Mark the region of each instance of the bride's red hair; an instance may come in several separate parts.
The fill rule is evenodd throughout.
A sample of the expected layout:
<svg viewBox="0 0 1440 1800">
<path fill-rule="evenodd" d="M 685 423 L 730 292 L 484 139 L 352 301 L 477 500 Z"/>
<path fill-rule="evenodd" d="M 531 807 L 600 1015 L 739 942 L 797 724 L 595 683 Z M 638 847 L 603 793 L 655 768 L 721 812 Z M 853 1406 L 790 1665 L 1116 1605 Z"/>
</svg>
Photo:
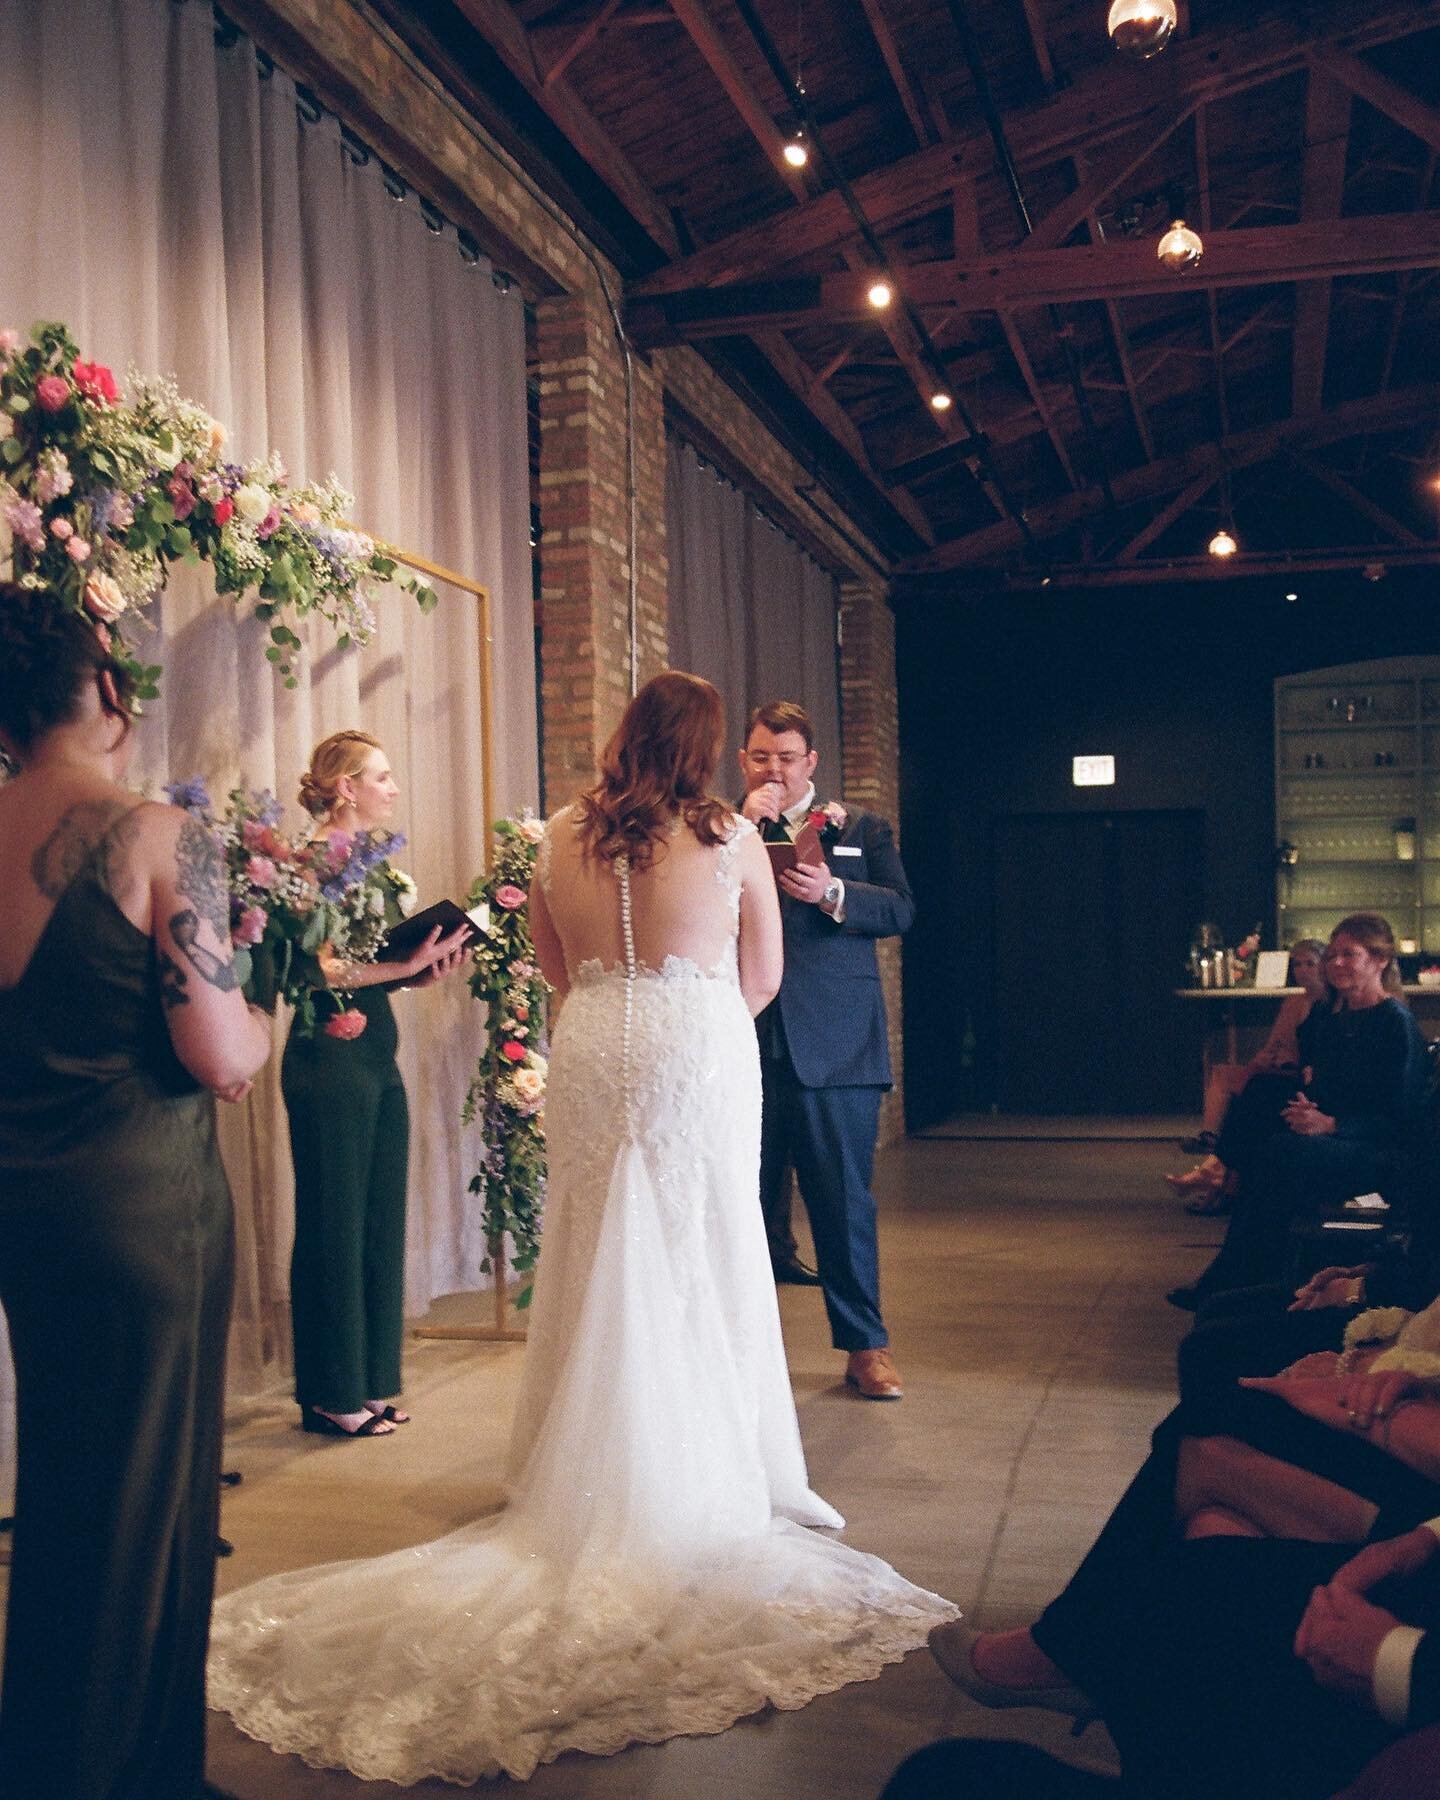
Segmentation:
<svg viewBox="0 0 1440 1800">
<path fill-rule="evenodd" d="M 723 704 L 713 684 L 692 674 L 669 670 L 653 678 L 634 696 L 601 755 L 599 781 L 577 802 L 584 853 L 609 862 L 624 854 L 635 868 L 645 868 L 653 858 L 656 844 L 667 836 L 678 816 L 706 846 L 720 843 L 728 836 L 731 808 L 708 793 L 722 749 L 726 726 Z"/>
</svg>

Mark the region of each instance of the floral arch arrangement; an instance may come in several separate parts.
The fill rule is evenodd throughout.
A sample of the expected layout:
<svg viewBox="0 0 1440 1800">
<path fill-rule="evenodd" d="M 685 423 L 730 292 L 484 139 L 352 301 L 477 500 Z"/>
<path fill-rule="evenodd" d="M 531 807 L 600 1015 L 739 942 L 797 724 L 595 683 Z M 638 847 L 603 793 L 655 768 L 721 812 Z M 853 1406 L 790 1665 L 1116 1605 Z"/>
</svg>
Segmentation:
<svg viewBox="0 0 1440 1800">
<path fill-rule="evenodd" d="M 9 534 L 14 579 L 55 592 L 63 604 L 108 626 L 116 655 L 135 672 L 140 698 L 154 697 L 161 669 L 143 664 L 125 634 L 127 623 L 141 618 L 176 562 L 210 565 L 219 594 L 252 599 L 254 613 L 270 627 L 266 655 L 290 688 L 297 685 L 293 659 L 302 644 L 293 624 L 314 613 L 331 622 L 341 648 L 370 641 L 375 623 L 370 596 L 375 586 L 394 581 L 428 611 L 438 602 L 434 590 L 417 578 L 397 578 L 397 561 L 383 547 L 345 522 L 354 501 L 332 475 L 324 484 L 292 486 L 278 455 L 240 465 L 226 457 L 226 427 L 181 395 L 172 380 L 128 372 L 124 391 L 109 367 L 84 359 L 63 323 L 35 325 L 27 345 L 16 331 L 0 331 L 0 515 Z"/>
</svg>

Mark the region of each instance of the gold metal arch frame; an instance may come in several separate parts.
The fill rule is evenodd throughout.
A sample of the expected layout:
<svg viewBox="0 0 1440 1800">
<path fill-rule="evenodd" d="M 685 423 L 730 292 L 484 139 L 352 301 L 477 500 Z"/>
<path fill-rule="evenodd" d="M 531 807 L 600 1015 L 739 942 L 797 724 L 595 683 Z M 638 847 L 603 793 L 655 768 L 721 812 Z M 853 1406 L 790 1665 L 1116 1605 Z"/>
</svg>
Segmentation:
<svg viewBox="0 0 1440 1800">
<path fill-rule="evenodd" d="M 474 597 L 478 606 L 481 710 L 481 765 L 483 800 L 486 811 L 485 852 L 486 874 L 491 872 L 493 856 L 493 833 L 489 828 L 494 792 L 493 764 L 494 750 L 492 705 L 493 695 L 493 641 L 490 590 L 470 578 L 415 553 L 386 544 L 381 546 L 386 555 L 432 580 L 460 589 Z M 517 1342 L 526 1339 L 525 1329 L 509 1324 L 508 1273 L 503 1243 L 487 1246 L 494 1275 L 494 1318 L 492 1324 L 419 1325 L 413 1328 L 414 1337 L 457 1341 Z"/>
</svg>

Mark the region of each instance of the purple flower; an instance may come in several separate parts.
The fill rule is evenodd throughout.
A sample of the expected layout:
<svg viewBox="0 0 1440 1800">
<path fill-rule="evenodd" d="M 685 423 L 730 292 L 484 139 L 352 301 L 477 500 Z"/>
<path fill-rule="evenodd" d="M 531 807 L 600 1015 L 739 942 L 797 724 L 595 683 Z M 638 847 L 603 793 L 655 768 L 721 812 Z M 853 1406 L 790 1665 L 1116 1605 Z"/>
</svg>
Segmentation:
<svg viewBox="0 0 1440 1800">
<path fill-rule="evenodd" d="M 15 537 L 19 538 L 33 551 L 38 553 L 45 548 L 45 537 L 40 509 L 32 502 L 17 498 L 6 507 L 6 521 Z"/>
<path fill-rule="evenodd" d="M 171 804 L 197 815 L 207 816 L 211 809 L 211 801 L 203 779 L 197 776 L 184 781 L 165 784 L 163 792 Z"/>
</svg>

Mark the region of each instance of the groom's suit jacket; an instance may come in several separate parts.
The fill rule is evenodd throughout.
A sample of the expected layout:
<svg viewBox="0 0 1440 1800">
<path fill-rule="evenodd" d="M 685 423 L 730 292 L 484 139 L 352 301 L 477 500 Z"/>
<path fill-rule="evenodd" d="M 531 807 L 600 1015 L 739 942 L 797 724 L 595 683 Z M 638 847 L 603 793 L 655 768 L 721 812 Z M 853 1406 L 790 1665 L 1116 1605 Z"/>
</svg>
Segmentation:
<svg viewBox="0 0 1440 1800">
<path fill-rule="evenodd" d="M 757 1019 L 762 1057 L 788 1056 L 801 1087 L 892 1086 L 884 1002 L 875 947 L 876 939 L 904 933 L 914 919 L 914 901 L 889 824 L 877 815 L 850 810 L 844 828 L 820 833 L 827 866 L 844 883 L 843 922 L 839 924 L 817 906 L 780 895 L 784 941 L 784 973 L 778 997 Z"/>
</svg>

